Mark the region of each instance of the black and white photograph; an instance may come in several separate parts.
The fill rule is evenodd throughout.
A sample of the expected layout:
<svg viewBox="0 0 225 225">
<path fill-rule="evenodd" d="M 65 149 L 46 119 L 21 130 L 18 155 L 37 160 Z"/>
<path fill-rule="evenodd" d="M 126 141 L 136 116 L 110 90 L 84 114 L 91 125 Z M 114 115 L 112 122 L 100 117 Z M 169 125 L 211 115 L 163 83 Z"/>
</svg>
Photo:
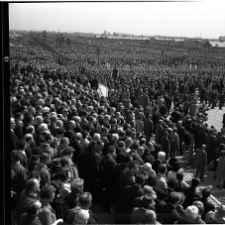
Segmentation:
<svg viewBox="0 0 225 225">
<path fill-rule="evenodd" d="M 3 146 L 1 157 L 1 176 L 3 180 L 2 205 L 4 210 L 1 224 L 20 225 L 136 224 L 162 225 L 167 224 L 225 224 L 225 0 L 180 1 L 90 1 L 6 2 L 2 3 L 2 49 L 3 137 Z"/>
</svg>

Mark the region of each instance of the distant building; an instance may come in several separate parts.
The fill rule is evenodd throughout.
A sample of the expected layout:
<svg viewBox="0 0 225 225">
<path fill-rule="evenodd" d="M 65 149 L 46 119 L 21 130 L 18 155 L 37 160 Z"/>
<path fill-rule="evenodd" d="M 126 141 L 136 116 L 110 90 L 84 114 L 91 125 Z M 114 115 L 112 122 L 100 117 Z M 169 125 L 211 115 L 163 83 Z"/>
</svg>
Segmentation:
<svg viewBox="0 0 225 225">
<path fill-rule="evenodd" d="M 203 43 L 203 48 L 210 50 L 217 49 L 224 49 L 225 51 L 225 42 L 213 41 L 207 41 L 204 45 Z"/>
<path fill-rule="evenodd" d="M 175 38 L 174 41 L 177 42 L 183 42 L 185 40 L 180 38 Z"/>
</svg>

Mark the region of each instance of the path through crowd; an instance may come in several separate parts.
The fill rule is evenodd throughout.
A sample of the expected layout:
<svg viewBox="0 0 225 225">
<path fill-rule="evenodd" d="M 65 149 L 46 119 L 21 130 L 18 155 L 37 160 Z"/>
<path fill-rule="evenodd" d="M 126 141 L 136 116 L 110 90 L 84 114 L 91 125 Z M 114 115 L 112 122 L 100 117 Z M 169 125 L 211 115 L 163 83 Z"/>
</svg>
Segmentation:
<svg viewBox="0 0 225 225">
<path fill-rule="evenodd" d="M 225 189 L 221 190 L 216 187 L 216 179 L 213 178 L 212 172 L 210 172 L 206 170 L 205 172 L 204 181 L 200 185 L 198 190 L 201 191 L 203 188 L 208 187 L 212 190 L 212 194 L 210 200 L 213 204 L 217 207 L 220 203 L 225 204 Z M 213 109 L 211 109 L 207 111 L 208 115 L 208 120 L 205 122 L 210 126 L 214 126 L 219 132 L 222 127 L 222 123 L 223 115 L 225 112 L 225 108 L 222 109 L 224 110 L 219 110 L 218 106 Z M 95 203 L 92 207 L 92 211 L 93 211 L 97 218 L 99 223 L 110 224 L 116 224 L 114 214 L 111 214 L 103 212 L 101 205 L 97 205 Z M 187 156 L 188 152 L 185 152 L 183 156 L 178 156 L 179 160 L 184 168 L 184 178 L 186 182 L 190 184 L 191 180 L 194 177 L 195 169 L 196 168 L 192 168 L 188 167 L 187 158 Z M 198 100 L 198 91 L 196 91 L 196 97 Z"/>
<path fill-rule="evenodd" d="M 221 190 L 216 187 L 216 179 L 213 178 L 212 174 L 213 173 L 206 170 L 204 180 L 205 181 L 200 184 L 199 189 L 202 189 L 206 187 L 210 187 L 212 191 L 212 202 L 216 205 L 218 205 L 219 202 L 223 204 L 225 204 L 225 189 Z M 209 126 L 213 126 L 219 131 L 221 130 L 222 126 L 223 115 L 225 112 L 225 108 L 223 107 L 222 111 L 221 109 L 220 111 L 218 106 L 213 109 L 209 109 L 211 110 L 207 111 L 208 115 L 208 119 L 206 122 Z M 186 168 L 185 171 L 185 180 L 189 183 L 194 176 L 195 169 L 193 168 Z M 187 158 L 185 153 L 184 156 L 180 157 L 179 158 L 183 165 L 187 165 L 186 158 Z"/>
</svg>

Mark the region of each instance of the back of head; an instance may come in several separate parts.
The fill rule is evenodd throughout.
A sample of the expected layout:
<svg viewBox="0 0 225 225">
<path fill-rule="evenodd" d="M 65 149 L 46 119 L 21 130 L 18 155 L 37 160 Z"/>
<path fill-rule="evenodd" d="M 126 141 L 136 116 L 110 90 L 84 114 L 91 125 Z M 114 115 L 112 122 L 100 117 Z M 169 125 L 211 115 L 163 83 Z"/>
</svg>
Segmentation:
<svg viewBox="0 0 225 225">
<path fill-rule="evenodd" d="M 76 224 L 87 224 L 87 223 L 89 219 L 89 214 L 88 210 L 80 209 L 82 210 L 80 210 L 75 214 L 73 223 Z"/>
<path fill-rule="evenodd" d="M 176 172 L 176 177 L 178 181 L 182 181 L 184 177 L 184 174 L 182 172 L 178 172 L 177 174 Z"/>
<path fill-rule="evenodd" d="M 197 178 L 193 178 L 191 182 L 191 186 L 192 188 L 196 188 L 200 183 L 200 180 Z"/>
<path fill-rule="evenodd" d="M 68 156 L 67 158 L 67 156 L 63 156 L 62 158 L 61 156 L 60 162 L 62 167 L 64 167 L 71 164 L 70 163 Z"/>
<path fill-rule="evenodd" d="M 146 210 L 145 213 L 145 220 L 146 224 L 155 224 L 156 222 L 156 213 L 152 210 Z"/>
<path fill-rule="evenodd" d="M 13 162 L 17 162 L 21 160 L 21 158 L 20 154 L 18 150 L 13 150 L 11 153 L 11 159 Z"/>
<path fill-rule="evenodd" d="M 145 177 L 144 174 L 140 173 L 136 175 L 135 180 L 138 185 L 143 185 L 145 181 Z"/>
<path fill-rule="evenodd" d="M 37 184 L 38 183 L 40 182 L 35 178 L 31 178 L 29 179 L 28 179 L 25 185 L 25 190 L 28 192 L 32 191 Z"/>
<path fill-rule="evenodd" d="M 73 194 L 77 194 L 83 192 L 84 180 L 80 178 L 76 179 L 71 182 L 71 191 Z"/>
<path fill-rule="evenodd" d="M 133 145 L 133 140 L 131 138 L 127 138 L 125 141 L 125 146 L 127 147 L 131 147 L 132 143 Z"/>
<path fill-rule="evenodd" d="M 120 139 L 119 138 L 118 134 L 114 133 L 113 133 L 111 138 L 112 140 L 112 141 L 116 142 Z"/>
<path fill-rule="evenodd" d="M 116 150 L 117 149 L 113 146 L 109 146 L 107 149 L 107 153 L 109 154 L 113 154 Z"/>
<path fill-rule="evenodd" d="M 44 163 L 45 162 L 50 159 L 48 158 L 50 157 L 49 154 L 45 153 L 42 153 L 40 156 L 40 162 Z"/>
<path fill-rule="evenodd" d="M 56 189 L 53 185 L 45 184 L 47 185 L 45 185 L 41 188 L 40 195 L 41 199 L 47 199 L 51 198 L 54 193 L 55 193 Z"/>
<path fill-rule="evenodd" d="M 19 141 L 18 139 L 17 148 L 18 150 L 22 150 L 25 149 L 26 145 L 26 141 L 24 139 L 20 139 Z"/>
<path fill-rule="evenodd" d="M 37 200 L 30 200 L 26 205 L 26 210 L 25 208 L 26 213 L 30 214 L 28 215 L 33 215 L 37 214 L 38 211 L 42 206 L 41 202 Z"/>
<path fill-rule="evenodd" d="M 155 175 L 154 174 L 150 174 L 148 178 L 147 184 L 151 186 L 155 186 L 157 183 L 157 179 Z"/>
<path fill-rule="evenodd" d="M 178 180 L 175 178 L 170 178 L 167 183 L 169 188 L 174 189 L 178 186 Z"/>
<path fill-rule="evenodd" d="M 95 133 L 93 136 L 93 141 L 95 141 L 95 142 L 99 141 L 101 137 L 99 133 Z"/>
<path fill-rule="evenodd" d="M 80 141 L 82 138 L 82 134 L 80 133 L 76 133 L 74 136 L 76 141 Z"/>
<path fill-rule="evenodd" d="M 135 168 L 139 166 L 139 163 L 137 161 L 133 161 L 129 163 L 129 168 L 130 170 Z"/>
<path fill-rule="evenodd" d="M 161 188 L 159 189 L 158 189 L 156 193 L 157 193 L 157 197 L 159 200 L 163 200 L 167 198 L 168 196 L 168 190 L 165 188 Z"/>
<path fill-rule="evenodd" d="M 194 201 L 192 205 L 196 206 L 197 207 L 199 211 L 199 215 L 202 215 L 204 212 L 204 204 L 200 201 Z"/>
<path fill-rule="evenodd" d="M 197 207 L 198 206 L 193 205 L 189 206 L 185 209 L 185 215 L 188 216 L 193 219 L 196 219 L 197 215 L 198 217 L 199 211 Z"/>
<path fill-rule="evenodd" d="M 160 164 L 158 169 L 158 173 L 162 174 L 166 174 L 167 170 L 167 166 L 164 164 Z"/>
<path fill-rule="evenodd" d="M 83 207 L 81 208 L 87 208 L 87 210 L 90 206 L 92 201 L 92 197 L 91 193 L 87 192 L 82 192 L 79 196 L 78 201 L 79 205 Z"/>
<path fill-rule="evenodd" d="M 211 190 L 208 188 L 204 188 L 202 191 L 202 197 L 204 198 L 208 198 L 211 194 Z"/>
<path fill-rule="evenodd" d="M 160 161 L 164 161 L 166 157 L 166 153 L 161 151 L 159 152 L 158 153 L 158 158 Z"/>
<path fill-rule="evenodd" d="M 172 204 L 173 204 L 181 200 L 181 197 L 179 193 L 173 191 L 173 192 L 170 193 L 168 197 L 168 202 Z"/>
</svg>

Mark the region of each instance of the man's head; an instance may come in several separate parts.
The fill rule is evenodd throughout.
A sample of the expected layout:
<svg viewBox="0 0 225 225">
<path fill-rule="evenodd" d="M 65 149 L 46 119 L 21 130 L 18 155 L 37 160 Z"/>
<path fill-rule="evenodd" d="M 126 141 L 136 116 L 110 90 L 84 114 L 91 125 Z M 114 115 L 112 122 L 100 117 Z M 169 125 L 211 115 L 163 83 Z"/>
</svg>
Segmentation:
<svg viewBox="0 0 225 225">
<path fill-rule="evenodd" d="M 205 150 L 206 149 L 206 145 L 204 143 L 201 147 L 202 150 Z"/>
<path fill-rule="evenodd" d="M 76 179 L 71 182 L 71 192 L 75 195 L 76 195 L 83 192 L 84 184 L 84 180 L 80 178 Z"/>
<path fill-rule="evenodd" d="M 97 148 L 100 150 L 102 150 L 104 146 L 104 142 L 101 140 L 100 139 L 97 143 Z"/>
<path fill-rule="evenodd" d="M 91 193 L 87 192 L 83 192 L 79 195 L 78 200 L 78 205 L 83 209 L 87 209 L 85 210 L 89 209 L 92 203 L 92 197 Z"/>
<path fill-rule="evenodd" d="M 159 152 L 158 153 L 158 158 L 160 161 L 164 161 L 166 157 L 166 153 L 161 151 Z"/>
<path fill-rule="evenodd" d="M 51 145 L 53 141 L 53 137 L 52 134 L 46 133 L 48 134 L 45 134 L 44 138 L 44 142 L 50 145 L 50 143 Z"/>
<path fill-rule="evenodd" d="M 27 204 L 25 210 L 27 214 L 31 215 L 35 215 L 39 214 L 39 212 L 42 206 L 41 202 L 37 200 L 30 200 Z"/>
<path fill-rule="evenodd" d="M 75 214 L 74 219 L 74 223 L 77 224 L 87 224 L 90 214 L 89 216 L 89 211 L 87 210 L 82 209 L 80 210 Z"/>
<path fill-rule="evenodd" d="M 112 134 L 112 141 L 117 142 L 119 139 L 119 137 L 117 133 L 113 133 L 115 134 Z"/>
<path fill-rule="evenodd" d="M 11 118 L 10 121 L 11 129 L 14 129 L 16 125 L 15 119 L 13 118 Z"/>
<path fill-rule="evenodd" d="M 67 156 L 68 158 L 72 158 L 75 151 L 75 149 L 71 146 L 67 146 L 64 150 L 62 154 L 64 155 L 62 156 Z"/>
<path fill-rule="evenodd" d="M 40 181 L 38 179 L 34 178 L 29 178 L 31 179 L 28 179 L 25 185 L 25 189 L 27 193 L 36 193 L 40 191 Z"/>
<path fill-rule="evenodd" d="M 60 141 L 60 146 L 63 147 L 68 147 L 70 143 L 70 140 L 66 137 L 62 137 Z"/>
<path fill-rule="evenodd" d="M 168 202 L 176 206 L 180 204 L 181 200 L 181 196 L 178 192 L 174 192 L 174 191 L 170 193 L 168 197 Z"/>
<path fill-rule="evenodd" d="M 23 139 L 20 139 L 17 144 L 17 149 L 20 150 L 25 150 L 26 146 L 27 146 L 27 142 Z"/>
<path fill-rule="evenodd" d="M 41 189 L 40 194 L 41 201 L 46 202 L 53 202 L 53 201 L 55 197 L 55 193 L 56 189 L 53 185 L 49 185 L 48 184 L 44 185 Z"/>
<path fill-rule="evenodd" d="M 185 215 L 193 219 L 196 219 L 199 213 L 198 207 L 194 205 L 190 205 L 192 206 L 188 206 L 185 210 Z"/>
<path fill-rule="evenodd" d="M 98 142 L 99 141 L 101 137 L 99 133 L 95 133 L 93 136 L 93 140 L 94 142 Z"/>
<path fill-rule="evenodd" d="M 80 141 L 82 138 L 82 134 L 80 133 L 76 133 L 75 136 L 74 136 L 76 141 L 80 142 Z"/>
<path fill-rule="evenodd" d="M 139 169 L 139 163 L 137 161 L 133 161 L 129 163 L 129 170 L 131 170 L 134 174 L 138 174 L 137 173 Z"/>
<path fill-rule="evenodd" d="M 20 154 L 18 150 L 13 150 L 11 153 L 11 158 L 12 162 L 16 163 L 20 161 L 21 159 L 21 158 Z"/>
<path fill-rule="evenodd" d="M 137 185 L 142 186 L 145 182 L 146 177 L 143 175 L 145 174 L 139 173 L 135 176 L 135 181 Z"/>
<path fill-rule="evenodd" d="M 202 191 L 202 196 L 203 198 L 207 198 L 211 195 L 211 191 L 210 188 L 204 188 Z"/>
<path fill-rule="evenodd" d="M 45 165 L 49 165 L 50 161 L 51 161 L 51 159 L 50 155 L 46 153 L 42 153 L 40 156 L 40 162 Z"/>
<path fill-rule="evenodd" d="M 146 210 L 145 213 L 145 220 L 146 224 L 156 224 L 156 213 L 152 210 Z"/>
<path fill-rule="evenodd" d="M 199 212 L 199 216 L 201 216 L 204 212 L 204 204 L 200 201 L 194 201 L 192 205 L 196 206 L 198 208 Z"/>
</svg>

